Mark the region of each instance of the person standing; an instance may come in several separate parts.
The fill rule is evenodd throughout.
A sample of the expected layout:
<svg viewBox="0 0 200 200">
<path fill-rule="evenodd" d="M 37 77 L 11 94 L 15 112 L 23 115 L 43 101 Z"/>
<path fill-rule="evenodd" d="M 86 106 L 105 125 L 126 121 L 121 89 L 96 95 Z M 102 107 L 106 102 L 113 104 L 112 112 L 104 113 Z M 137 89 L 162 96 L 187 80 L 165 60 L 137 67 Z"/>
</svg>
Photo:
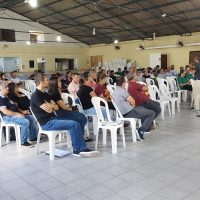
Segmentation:
<svg viewBox="0 0 200 200">
<path fill-rule="evenodd" d="M 195 57 L 194 62 L 195 60 L 195 69 L 194 80 L 200 80 L 200 57 Z"/>
</svg>

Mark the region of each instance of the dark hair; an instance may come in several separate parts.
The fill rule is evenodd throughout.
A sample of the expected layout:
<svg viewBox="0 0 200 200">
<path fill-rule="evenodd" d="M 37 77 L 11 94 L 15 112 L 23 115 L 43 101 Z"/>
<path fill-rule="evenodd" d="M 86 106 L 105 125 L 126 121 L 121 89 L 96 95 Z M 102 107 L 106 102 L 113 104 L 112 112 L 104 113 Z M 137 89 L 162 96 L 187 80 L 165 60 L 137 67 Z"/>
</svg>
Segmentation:
<svg viewBox="0 0 200 200">
<path fill-rule="evenodd" d="M 36 85 L 37 87 L 39 85 L 42 80 L 43 82 L 46 76 L 45 74 L 39 73 L 35 75 L 35 79 Z"/>
<path fill-rule="evenodd" d="M 89 79 L 89 74 L 90 73 L 87 72 L 83 73 L 82 79 L 84 83 L 86 81 Z"/>
<path fill-rule="evenodd" d="M 181 71 L 180 69 L 180 74 L 182 74 L 185 70 L 183 68 Z"/>
<path fill-rule="evenodd" d="M 49 81 L 49 92 L 54 92 L 52 91 L 58 90 L 58 79 L 60 79 L 56 76 L 52 77 L 51 77 Z"/>
<path fill-rule="evenodd" d="M 97 83 L 99 83 L 99 82 L 107 77 L 107 75 L 103 73 L 100 73 L 97 78 Z"/>
<path fill-rule="evenodd" d="M 70 70 L 66 72 L 66 76 L 67 75 L 72 72 Z"/>
<path fill-rule="evenodd" d="M 5 73 L 1 73 L 0 76 L 1 80 L 3 76 L 7 74 Z"/>
<path fill-rule="evenodd" d="M 17 86 L 17 84 L 13 82 L 12 82 L 8 84 L 9 94 L 9 95 L 13 95 L 16 96 L 14 91 Z"/>
<path fill-rule="evenodd" d="M 125 80 L 124 76 L 119 76 L 121 77 L 117 77 L 116 82 L 117 87 L 118 86 L 122 86 L 125 81 Z"/>
</svg>

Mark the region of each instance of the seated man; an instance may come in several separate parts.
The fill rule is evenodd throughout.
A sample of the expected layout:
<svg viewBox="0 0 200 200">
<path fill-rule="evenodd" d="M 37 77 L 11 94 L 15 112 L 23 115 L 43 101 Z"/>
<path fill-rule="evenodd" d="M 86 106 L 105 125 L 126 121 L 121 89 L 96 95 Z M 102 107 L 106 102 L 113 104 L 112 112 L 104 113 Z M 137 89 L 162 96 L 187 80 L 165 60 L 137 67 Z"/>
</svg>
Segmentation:
<svg viewBox="0 0 200 200">
<path fill-rule="evenodd" d="M 192 87 L 190 79 L 186 76 L 186 71 L 185 70 L 181 70 L 180 73 L 179 78 L 178 76 L 177 80 L 180 86 L 180 88 L 185 90 L 192 91 Z"/>
<path fill-rule="evenodd" d="M 71 95 L 75 98 L 76 103 L 80 103 L 79 102 L 78 98 L 77 93 L 80 87 L 80 75 L 77 73 L 73 73 L 72 76 L 72 80 L 68 87 L 68 90 Z"/>
<path fill-rule="evenodd" d="M 125 87 L 125 81 L 124 77 L 118 77 L 117 80 L 116 84 L 117 86 L 112 95 L 113 99 L 118 107 L 120 111 L 125 118 L 136 118 L 141 119 L 142 123 L 142 125 L 138 130 L 136 133 L 139 140 L 144 140 L 144 132 L 148 132 L 153 121 L 156 115 L 157 114 L 153 111 L 145 108 L 141 106 L 136 106 L 135 108 L 135 100 L 129 94 L 126 90 Z"/>
<path fill-rule="evenodd" d="M 61 116 L 55 114 L 58 109 L 59 109 L 58 106 L 45 91 L 45 90 L 48 86 L 48 81 L 47 77 L 43 74 L 37 74 L 35 78 L 36 83 L 37 87 L 31 98 L 31 108 L 43 130 L 68 130 L 70 133 L 72 142 L 73 150 L 73 155 L 76 156 L 90 157 L 95 155 L 99 152 L 93 151 L 87 148 L 86 145 L 84 138 L 83 132 L 80 125 L 77 121 L 71 120 L 66 119 L 65 117 Z"/>
<path fill-rule="evenodd" d="M 128 92 L 135 100 L 135 105 L 138 106 L 142 106 L 147 109 L 154 111 L 156 113 L 155 118 L 160 114 L 161 110 L 160 104 L 158 102 L 151 100 L 148 94 L 148 87 L 144 85 L 142 85 L 136 82 L 135 78 L 135 74 L 133 73 L 129 73 L 127 76 L 129 82 L 128 83 Z"/>
<path fill-rule="evenodd" d="M 10 74 L 11 78 L 10 76 L 10 81 L 14 82 L 15 83 L 21 83 L 19 78 L 17 78 L 17 71 L 12 71 Z"/>
<path fill-rule="evenodd" d="M 33 116 L 31 115 L 30 115 L 29 111 L 25 110 L 25 111 L 20 110 L 12 101 L 8 99 L 7 94 L 8 96 L 8 88 L 5 83 L 1 83 L 0 86 L 0 109 L 3 119 L 5 123 L 10 123 L 17 124 L 21 126 L 21 142 L 22 146 L 33 146 L 27 140 L 29 137 L 29 141 L 36 141 L 37 139 L 36 135 L 37 131 L 36 123 Z"/>
</svg>

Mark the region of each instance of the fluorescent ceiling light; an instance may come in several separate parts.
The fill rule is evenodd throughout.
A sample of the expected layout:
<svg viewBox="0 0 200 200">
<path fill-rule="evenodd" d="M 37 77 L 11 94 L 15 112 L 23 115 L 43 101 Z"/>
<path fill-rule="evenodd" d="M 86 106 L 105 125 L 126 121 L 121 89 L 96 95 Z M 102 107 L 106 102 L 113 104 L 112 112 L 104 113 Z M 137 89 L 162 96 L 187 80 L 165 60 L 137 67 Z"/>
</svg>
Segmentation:
<svg viewBox="0 0 200 200">
<path fill-rule="evenodd" d="M 30 45 L 30 41 L 27 41 L 26 44 L 29 45 Z"/>
<path fill-rule="evenodd" d="M 164 19 L 165 18 L 167 14 L 165 13 L 161 15 Z"/>
<path fill-rule="evenodd" d="M 37 6 L 37 0 L 25 0 L 24 2 L 29 4 L 31 7 L 36 8 Z"/>
<path fill-rule="evenodd" d="M 114 42 L 114 43 L 116 46 L 119 42 L 119 40 L 115 39 Z"/>
<path fill-rule="evenodd" d="M 58 35 L 56 39 L 59 43 L 61 40 L 61 36 Z"/>
</svg>

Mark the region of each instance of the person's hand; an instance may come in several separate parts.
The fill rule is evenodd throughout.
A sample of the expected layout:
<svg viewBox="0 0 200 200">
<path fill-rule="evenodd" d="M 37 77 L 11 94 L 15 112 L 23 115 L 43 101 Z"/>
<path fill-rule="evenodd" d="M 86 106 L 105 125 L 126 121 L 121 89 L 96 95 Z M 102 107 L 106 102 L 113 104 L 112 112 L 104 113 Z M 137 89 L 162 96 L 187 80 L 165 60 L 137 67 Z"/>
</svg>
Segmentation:
<svg viewBox="0 0 200 200">
<path fill-rule="evenodd" d="M 22 114 L 26 115 L 30 114 L 29 110 L 26 110 L 22 111 Z"/>
<path fill-rule="evenodd" d="M 24 114 L 20 113 L 16 113 L 16 116 L 19 117 L 23 118 L 24 116 Z"/>
</svg>

